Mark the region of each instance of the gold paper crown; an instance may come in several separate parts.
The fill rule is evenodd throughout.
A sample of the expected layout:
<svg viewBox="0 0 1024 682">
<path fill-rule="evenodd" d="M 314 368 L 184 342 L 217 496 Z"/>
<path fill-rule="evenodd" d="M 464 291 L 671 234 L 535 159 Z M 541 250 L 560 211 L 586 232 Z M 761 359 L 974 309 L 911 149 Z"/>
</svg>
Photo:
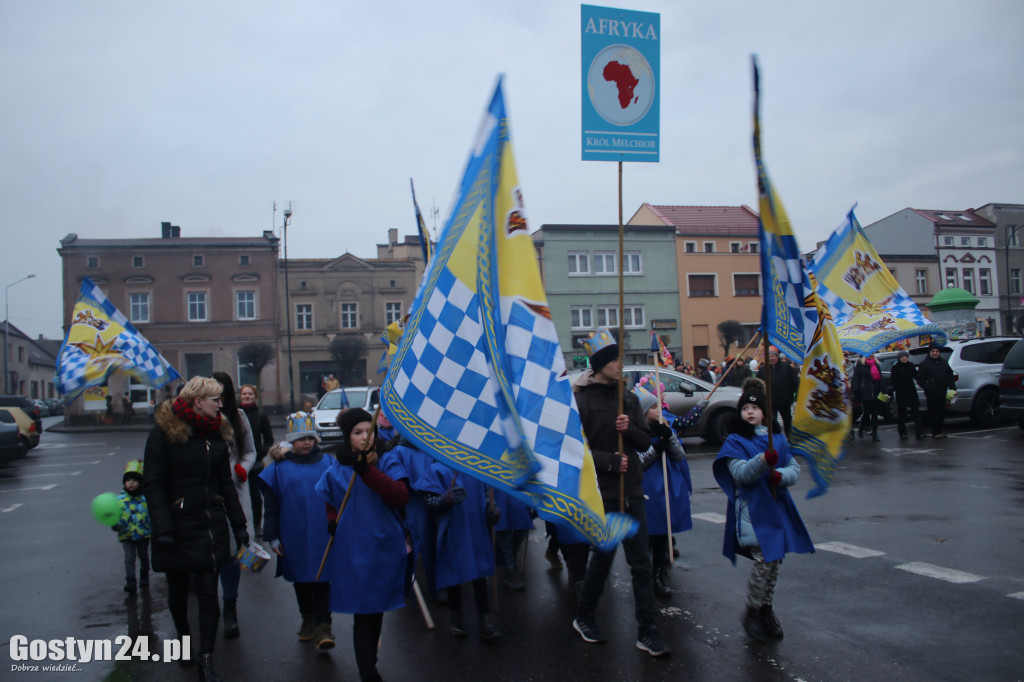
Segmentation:
<svg viewBox="0 0 1024 682">
<path fill-rule="evenodd" d="M 139 460 L 132 460 L 127 463 L 124 474 L 127 474 L 131 473 L 139 475 L 140 477 L 143 476 L 143 461 Z"/>
<path fill-rule="evenodd" d="M 592 335 L 583 341 L 584 348 L 587 352 L 591 356 L 598 351 L 612 345 L 616 345 L 615 339 L 606 327 L 599 327 Z"/>
<path fill-rule="evenodd" d="M 297 439 L 296 434 L 302 434 L 303 436 L 312 435 L 316 435 L 314 422 L 311 415 L 305 412 L 300 411 L 287 416 L 287 433 L 292 438 L 288 438 L 289 442 Z"/>
<path fill-rule="evenodd" d="M 633 393 L 638 399 L 642 405 L 646 399 L 652 401 L 653 403 L 657 403 L 657 398 L 655 395 L 639 384 L 636 384 L 633 389 Z"/>
</svg>

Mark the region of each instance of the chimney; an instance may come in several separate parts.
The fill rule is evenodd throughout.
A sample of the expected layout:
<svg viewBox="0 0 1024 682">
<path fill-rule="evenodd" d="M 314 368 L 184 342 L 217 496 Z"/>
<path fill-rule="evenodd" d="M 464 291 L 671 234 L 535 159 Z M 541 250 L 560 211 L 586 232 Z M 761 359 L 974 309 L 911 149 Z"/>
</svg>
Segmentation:
<svg viewBox="0 0 1024 682">
<path fill-rule="evenodd" d="M 171 222 L 161 222 L 161 237 L 164 239 L 169 239 L 171 235 Z"/>
<path fill-rule="evenodd" d="M 180 226 L 172 225 L 170 229 L 172 238 L 180 238 Z"/>
<path fill-rule="evenodd" d="M 393 246 L 393 245 L 397 244 L 398 234 L 398 228 L 389 228 L 388 231 L 389 246 Z"/>
</svg>

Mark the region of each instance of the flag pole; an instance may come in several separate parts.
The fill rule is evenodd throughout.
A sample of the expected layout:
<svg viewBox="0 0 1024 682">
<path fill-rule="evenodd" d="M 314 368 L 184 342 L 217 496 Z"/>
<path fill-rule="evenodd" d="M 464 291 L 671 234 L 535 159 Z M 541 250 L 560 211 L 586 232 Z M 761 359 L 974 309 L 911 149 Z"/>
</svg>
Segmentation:
<svg viewBox="0 0 1024 682">
<path fill-rule="evenodd" d="M 624 260 L 624 237 L 622 187 L 623 163 L 620 159 L 618 163 L 618 271 L 619 296 L 618 315 L 619 328 L 618 349 L 619 377 L 617 385 L 618 391 L 618 415 L 624 414 L 624 375 L 622 370 L 624 357 L 624 278 L 623 274 Z M 619 486 L 620 512 L 625 513 L 625 473 L 620 471 Z M 618 451 L 621 456 L 625 456 L 623 432 L 617 430 L 618 442 Z"/>
<path fill-rule="evenodd" d="M 665 498 L 666 523 L 668 539 L 668 561 L 670 566 L 674 563 L 673 540 L 671 521 L 671 512 L 667 460 L 667 447 L 665 452 L 662 453 L 662 469 Z M 654 360 L 655 370 L 655 385 L 660 424 L 665 425 L 664 413 L 662 408 L 663 398 L 662 385 L 660 379 L 660 366 L 658 353 L 656 351 Z"/>
<path fill-rule="evenodd" d="M 770 363 L 768 362 L 769 352 L 769 335 L 765 332 L 762 336 L 762 342 L 764 358 L 765 363 L 768 363 L 765 373 L 765 380 L 766 404 L 767 414 L 765 415 L 767 430 L 767 451 L 773 451 L 773 435 L 774 419 L 772 407 L 771 382 L 772 371 Z M 777 490 L 773 487 L 772 489 L 773 499 L 777 499 Z M 774 470 L 774 466 L 770 469 Z"/>
</svg>

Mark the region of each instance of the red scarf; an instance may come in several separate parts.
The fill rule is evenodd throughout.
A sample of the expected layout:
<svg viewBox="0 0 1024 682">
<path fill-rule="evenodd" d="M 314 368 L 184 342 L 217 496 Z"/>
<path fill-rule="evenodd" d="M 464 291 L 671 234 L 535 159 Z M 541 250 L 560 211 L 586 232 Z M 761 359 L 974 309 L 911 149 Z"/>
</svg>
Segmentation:
<svg viewBox="0 0 1024 682">
<path fill-rule="evenodd" d="M 175 415 L 189 425 L 198 436 L 204 437 L 220 431 L 221 415 L 218 413 L 217 417 L 212 418 L 204 416 L 194 411 L 188 403 L 180 397 L 177 397 L 172 404 L 172 410 Z"/>
</svg>

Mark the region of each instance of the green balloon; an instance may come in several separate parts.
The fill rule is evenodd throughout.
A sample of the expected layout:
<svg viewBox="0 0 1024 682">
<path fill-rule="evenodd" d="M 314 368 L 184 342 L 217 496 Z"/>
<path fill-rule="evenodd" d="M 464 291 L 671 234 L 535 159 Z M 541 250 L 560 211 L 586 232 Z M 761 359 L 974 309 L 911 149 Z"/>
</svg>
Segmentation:
<svg viewBox="0 0 1024 682">
<path fill-rule="evenodd" d="M 93 516 L 98 522 L 106 526 L 114 526 L 120 519 L 122 511 L 122 506 L 115 493 L 106 492 L 98 495 L 91 502 L 90 509 Z"/>
</svg>

